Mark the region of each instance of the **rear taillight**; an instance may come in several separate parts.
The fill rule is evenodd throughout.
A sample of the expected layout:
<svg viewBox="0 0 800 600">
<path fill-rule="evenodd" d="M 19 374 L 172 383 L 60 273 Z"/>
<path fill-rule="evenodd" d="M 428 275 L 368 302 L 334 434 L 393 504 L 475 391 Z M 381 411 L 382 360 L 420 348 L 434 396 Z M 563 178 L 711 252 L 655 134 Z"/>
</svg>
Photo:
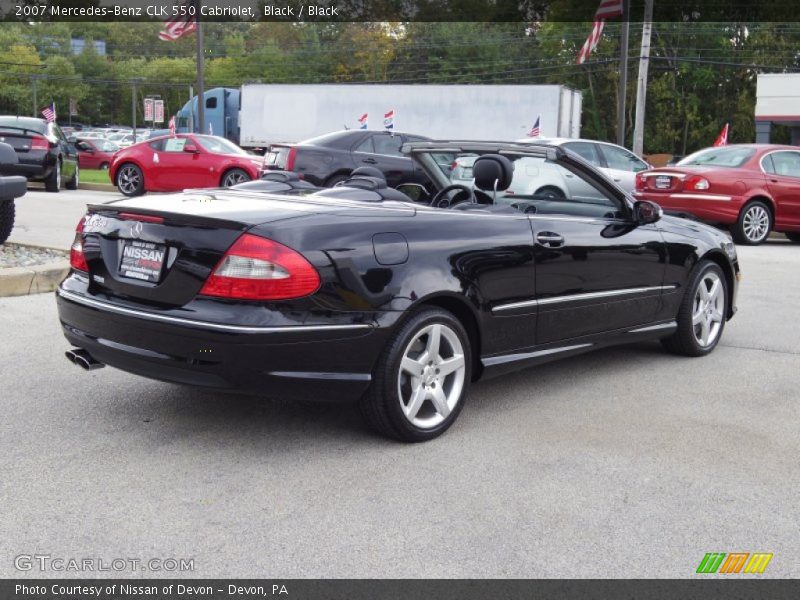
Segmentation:
<svg viewBox="0 0 800 600">
<path fill-rule="evenodd" d="M 635 189 L 638 191 L 643 191 L 645 188 L 645 178 L 642 172 L 636 174 L 635 179 Z"/>
<path fill-rule="evenodd" d="M 268 239 L 250 234 L 243 234 L 231 247 L 219 262 L 201 290 L 201 295 L 235 299 L 256 300 L 282 300 L 302 297 L 312 294 L 319 288 L 320 280 L 318 272 L 301 254 L 288 247 Z"/>
<path fill-rule="evenodd" d="M 289 151 L 286 162 L 285 170 L 289 171 L 293 171 L 295 165 L 297 152 L 296 148 L 292 147 Z"/>
<path fill-rule="evenodd" d="M 684 189 L 693 190 L 708 190 L 710 186 L 709 180 L 699 176 L 693 176 L 687 180 L 684 186 Z"/>
<path fill-rule="evenodd" d="M 84 224 L 86 217 L 82 217 L 76 227 L 74 239 L 70 249 L 70 266 L 74 269 L 88 273 L 89 269 L 83 251 L 83 236 Z"/>
<path fill-rule="evenodd" d="M 50 144 L 48 139 L 44 137 L 40 136 L 34 136 L 31 140 L 31 150 L 49 150 Z"/>
</svg>

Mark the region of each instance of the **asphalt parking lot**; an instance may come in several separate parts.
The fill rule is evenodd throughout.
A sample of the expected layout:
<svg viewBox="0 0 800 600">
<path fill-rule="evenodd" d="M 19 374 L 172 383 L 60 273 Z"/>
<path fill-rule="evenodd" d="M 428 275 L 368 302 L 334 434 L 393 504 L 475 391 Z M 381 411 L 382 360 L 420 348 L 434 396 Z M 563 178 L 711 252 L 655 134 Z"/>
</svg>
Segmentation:
<svg viewBox="0 0 800 600">
<path fill-rule="evenodd" d="M 0 455 L 4 456 L 0 486 L 0 577 L 76 575 L 80 574 L 15 570 L 14 557 L 24 553 L 67 558 L 194 558 L 193 577 L 691 577 L 706 552 L 773 552 L 766 577 L 800 577 L 797 499 L 800 495 L 800 319 L 796 318 L 800 286 L 800 247 L 780 240 L 755 248 L 739 248 L 744 276 L 736 319 L 728 323 L 721 345 L 709 358 L 689 359 L 666 355 L 657 343 L 601 351 L 476 385 L 456 425 L 443 437 L 423 445 L 400 445 L 365 432 L 355 408 L 219 394 L 145 380 L 108 368 L 86 374 L 66 360 L 52 294 L 0 299 L 0 412 Z M 120 576 L 169 576 L 138 571 Z"/>
</svg>

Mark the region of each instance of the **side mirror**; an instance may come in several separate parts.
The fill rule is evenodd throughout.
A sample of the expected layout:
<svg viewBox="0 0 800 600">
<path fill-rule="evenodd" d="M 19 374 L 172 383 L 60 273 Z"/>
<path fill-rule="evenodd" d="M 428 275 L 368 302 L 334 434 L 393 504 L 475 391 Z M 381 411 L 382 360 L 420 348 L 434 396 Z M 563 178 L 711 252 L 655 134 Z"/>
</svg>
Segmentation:
<svg viewBox="0 0 800 600">
<path fill-rule="evenodd" d="M 184 145 L 183 150 L 184 152 L 193 153 L 199 153 L 199 151 L 196 145 L 192 144 L 188 144 Z"/>
<path fill-rule="evenodd" d="M 648 224 L 657 222 L 663 217 L 663 209 L 656 203 L 648 201 L 637 201 L 634 205 L 634 217 L 637 223 L 642 224 Z"/>
<path fill-rule="evenodd" d="M 429 200 L 430 196 L 427 190 L 423 185 L 415 183 L 405 183 L 397 186 L 395 189 L 409 197 L 412 201 L 419 202 Z"/>
</svg>

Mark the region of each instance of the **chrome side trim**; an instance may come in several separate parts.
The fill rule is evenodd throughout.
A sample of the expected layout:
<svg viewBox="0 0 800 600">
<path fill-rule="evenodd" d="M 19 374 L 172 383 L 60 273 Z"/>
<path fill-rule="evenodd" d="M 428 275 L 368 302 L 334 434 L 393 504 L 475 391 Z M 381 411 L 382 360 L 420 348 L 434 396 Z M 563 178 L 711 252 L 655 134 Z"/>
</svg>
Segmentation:
<svg viewBox="0 0 800 600">
<path fill-rule="evenodd" d="M 670 322 L 647 326 L 629 330 L 628 333 L 641 333 L 666 329 L 676 328 L 678 323 L 674 320 Z"/>
<path fill-rule="evenodd" d="M 267 374 L 277 377 L 300 379 L 330 380 L 343 381 L 371 381 L 371 374 L 367 373 L 347 373 L 325 372 L 305 372 L 283 371 L 271 371 Z"/>
<path fill-rule="evenodd" d="M 369 329 L 373 327 L 368 324 L 331 325 L 303 325 L 276 327 L 259 327 L 221 324 L 163 315 L 117 306 L 104 302 L 83 297 L 59 288 L 56 293 L 62 297 L 73 302 L 94 308 L 127 316 L 131 316 L 154 321 L 164 322 L 198 328 L 237 333 L 290 333 L 294 332 Z"/>
<path fill-rule="evenodd" d="M 590 347 L 595 344 L 590 343 L 579 344 L 542 350 L 526 353 L 511 354 L 481 359 L 484 366 L 491 366 L 541 357 L 568 351 Z"/>
<path fill-rule="evenodd" d="M 535 299 L 507 304 L 497 306 L 492 308 L 492 312 L 499 312 L 527 307 L 555 304 L 565 302 L 569 302 L 587 300 L 636 294 L 674 289 L 676 285 L 669 285 L 667 286 L 657 286 L 632 288 L 559 296 L 541 299 Z"/>
<path fill-rule="evenodd" d="M 687 193 L 675 193 L 669 195 L 673 198 L 686 199 L 692 199 L 712 201 L 724 201 L 728 202 L 732 200 L 732 196 L 719 194 L 705 194 L 697 193 L 699 194 Z"/>
<path fill-rule="evenodd" d="M 678 172 L 666 171 L 660 171 L 656 172 L 645 172 L 641 174 L 643 178 L 663 176 L 675 177 L 677 179 L 682 180 L 686 178 L 688 174 Z"/>
</svg>

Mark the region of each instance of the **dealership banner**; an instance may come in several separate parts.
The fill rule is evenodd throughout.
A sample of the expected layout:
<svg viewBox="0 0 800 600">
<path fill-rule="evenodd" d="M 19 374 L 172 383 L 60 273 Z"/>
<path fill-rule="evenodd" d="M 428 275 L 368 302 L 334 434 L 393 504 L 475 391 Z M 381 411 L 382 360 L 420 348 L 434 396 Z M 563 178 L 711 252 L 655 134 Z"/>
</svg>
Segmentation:
<svg viewBox="0 0 800 600">
<path fill-rule="evenodd" d="M 557 580 L 358 580 L 335 579 L 331 580 L 255 579 L 244 580 L 162 579 L 141 580 L 123 579 L 69 580 L 0 580 L 0 597 L 4 600 L 86 600 L 192 600 L 196 599 L 229 600 L 273 599 L 302 600 L 498 600 L 618 599 L 629 598 L 699 600 L 730 600 L 764 598 L 794 600 L 800 595 L 800 580 Z"/>
</svg>

